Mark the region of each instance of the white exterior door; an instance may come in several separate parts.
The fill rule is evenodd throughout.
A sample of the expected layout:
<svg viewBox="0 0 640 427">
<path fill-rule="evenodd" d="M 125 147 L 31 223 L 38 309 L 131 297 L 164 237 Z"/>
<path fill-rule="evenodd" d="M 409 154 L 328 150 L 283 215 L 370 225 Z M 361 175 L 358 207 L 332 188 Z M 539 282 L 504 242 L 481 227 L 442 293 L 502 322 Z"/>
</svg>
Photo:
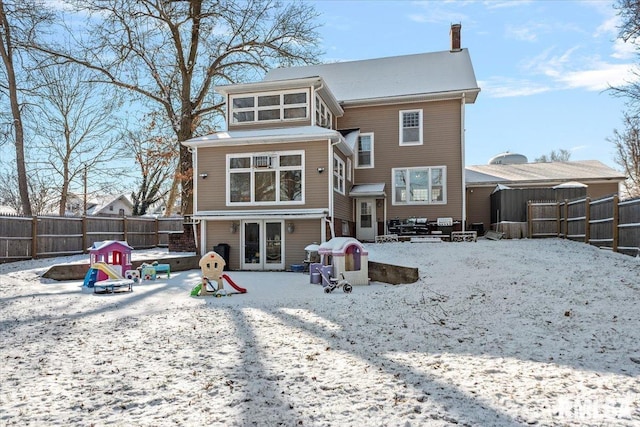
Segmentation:
<svg viewBox="0 0 640 427">
<path fill-rule="evenodd" d="M 356 199 L 356 238 L 361 241 L 373 241 L 375 240 L 377 224 L 376 221 L 376 206 L 375 199 Z"/>
<path fill-rule="evenodd" d="M 284 222 L 276 220 L 252 220 L 242 222 L 242 270 L 284 270 L 284 244 L 283 240 L 284 236 Z"/>
</svg>

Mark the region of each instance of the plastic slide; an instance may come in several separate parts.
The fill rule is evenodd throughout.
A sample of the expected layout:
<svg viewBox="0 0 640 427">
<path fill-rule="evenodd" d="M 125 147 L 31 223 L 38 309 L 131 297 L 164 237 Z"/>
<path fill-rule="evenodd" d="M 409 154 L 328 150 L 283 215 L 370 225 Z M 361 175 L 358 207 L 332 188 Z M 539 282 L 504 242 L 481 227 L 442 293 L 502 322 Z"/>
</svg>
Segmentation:
<svg viewBox="0 0 640 427">
<path fill-rule="evenodd" d="M 109 278 L 110 279 L 115 279 L 119 280 L 124 279 L 117 271 L 113 269 L 110 265 L 103 262 L 95 262 L 91 267 L 91 268 L 99 270 L 105 273 Z"/>
<path fill-rule="evenodd" d="M 225 279 L 229 284 L 232 287 L 236 290 L 241 293 L 246 293 L 247 291 L 246 289 L 239 286 L 233 282 L 233 281 L 228 275 L 224 274 L 221 277 Z"/>
<path fill-rule="evenodd" d="M 90 288 L 94 287 L 95 283 L 97 279 L 98 270 L 93 268 L 89 268 L 85 276 L 83 286 L 86 287 Z"/>
</svg>

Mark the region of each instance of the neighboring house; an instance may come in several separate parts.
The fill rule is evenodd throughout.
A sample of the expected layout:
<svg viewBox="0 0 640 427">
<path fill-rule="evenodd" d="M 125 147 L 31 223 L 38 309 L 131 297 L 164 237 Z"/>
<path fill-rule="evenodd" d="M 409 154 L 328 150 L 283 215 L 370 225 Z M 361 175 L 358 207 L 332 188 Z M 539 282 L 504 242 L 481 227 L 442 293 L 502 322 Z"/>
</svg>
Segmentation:
<svg viewBox="0 0 640 427">
<path fill-rule="evenodd" d="M 451 50 L 439 52 L 322 65 L 274 69 L 260 82 L 216 87 L 227 100 L 227 130 L 182 142 L 192 150 L 194 161 L 194 219 L 202 225 L 199 246 L 202 254 L 222 242 L 230 245 L 229 261 L 231 269 L 281 270 L 304 259 L 304 247 L 313 242 L 322 242 L 333 236 L 351 236 L 363 241 L 373 241 L 377 235 L 386 234 L 387 219 L 417 217 L 435 221 L 438 217 L 450 217 L 465 225 L 464 149 L 465 106 L 475 101 L 479 91 L 468 50 L 459 48 L 460 25 L 452 25 Z"/>
<path fill-rule="evenodd" d="M 587 197 L 595 198 L 618 193 L 620 184 L 625 178 L 624 174 L 613 169 L 596 160 L 583 161 L 520 163 L 503 163 L 498 160 L 491 164 L 471 166 L 466 166 L 466 180 L 467 220 L 468 224 L 483 224 L 485 231 L 495 225 L 496 212 L 492 214 L 491 201 L 491 194 L 498 189 L 562 189 L 583 187 Z"/>
<path fill-rule="evenodd" d="M 133 205 L 126 194 L 115 195 L 95 196 L 87 201 L 86 214 L 92 216 L 114 216 L 118 217 L 127 216 L 131 216 L 133 211 Z M 70 193 L 67 198 L 65 211 L 66 216 L 80 216 L 84 215 L 84 196 L 73 193 Z M 53 206 L 50 210 L 53 212 L 57 212 L 57 207 Z"/>
<path fill-rule="evenodd" d="M 87 215 L 98 216 L 115 216 L 120 217 L 127 216 L 131 216 L 133 212 L 133 205 L 128 195 L 124 194 L 118 195 L 109 195 L 93 198 L 90 205 L 87 209 Z"/>
</svg>

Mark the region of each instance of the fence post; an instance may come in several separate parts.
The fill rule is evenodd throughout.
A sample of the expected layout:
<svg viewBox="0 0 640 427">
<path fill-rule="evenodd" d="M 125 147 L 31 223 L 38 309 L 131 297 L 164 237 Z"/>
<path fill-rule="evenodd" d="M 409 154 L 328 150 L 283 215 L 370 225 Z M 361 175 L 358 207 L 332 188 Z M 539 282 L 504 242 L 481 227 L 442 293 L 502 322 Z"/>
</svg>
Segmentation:
<svg viewBox="0 0 640 427">
<path fill-rule="evenodd" d="M 159 235 L 159 220 L 156 216 L 155 221 L 155 247 L 158 247 L 160 242 Z"/>
<path fill-rule="evenodd" d="M 560 202 L 556 202 L 556 216 L 557 220 L 556 221 L 557 237 L 558 237 L 562 234 L 561 221 L 561 207 Z"/>
<path fill-rule="evenodd" d="M 619 227 L 618 229 L 619 221 L 619 198 L 617 194 L 613 196 L 613 236 L 612 249 L 614 252 L 618 252 L 619 234 Z"/>
<path fill-rule="evenodd" d="M 82 249 L 83 253 L 87 253 L 88 252 L 87 231 L 87 216 L 83 214 L 81 223 L 82 231 Z"/>
<path fill-rule="evenodd" d="M 532 207 L 532 202 L 530 199 L 527 203 L 527 208 L 528 228 L 528 234 L 529 238 L 533 238 L 533 228 Z"/>
<path fill-rule="evenodd" d="M 127 232 L 127 217 L 125 216 L 123 216 L 123 240 L 128 243 Z"/>
<path fill-rule="evenodd" d="M 566 198 L 564 201 L 564 238 L 567 239 L 568 233 L 568 201 Z"/>
<path fill-rule="evenodd" d="M 585 200 L 585 243 L 590 243 L 590 201 L 591 201 L 590 197 L 586 197 Z"/>
<path fill-rule="evenodd" d="M 33 215 L 32 220 L 32 230 L 31 251 L 32 256 L 31 254 L 32 259 L 36 259 L 37 257 L 37 253 L 38 249 L 37 245 L 38 229 L 38 217 Z"/>
</svg>

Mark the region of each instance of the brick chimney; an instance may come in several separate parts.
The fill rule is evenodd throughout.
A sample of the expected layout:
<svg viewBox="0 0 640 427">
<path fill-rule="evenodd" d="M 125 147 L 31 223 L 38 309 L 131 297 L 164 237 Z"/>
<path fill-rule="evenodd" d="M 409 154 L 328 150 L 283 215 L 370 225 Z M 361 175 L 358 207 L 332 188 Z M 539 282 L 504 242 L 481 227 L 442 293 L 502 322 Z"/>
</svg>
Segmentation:
<svg viewBox="0 0 640 427">
<path fill-rule="evenodd" d="M 452 23 L 450 32 L 451 40 L 451 52 L 456 52 L 461 51 L 461 24 L 453 24 Z"/>
</svg>

